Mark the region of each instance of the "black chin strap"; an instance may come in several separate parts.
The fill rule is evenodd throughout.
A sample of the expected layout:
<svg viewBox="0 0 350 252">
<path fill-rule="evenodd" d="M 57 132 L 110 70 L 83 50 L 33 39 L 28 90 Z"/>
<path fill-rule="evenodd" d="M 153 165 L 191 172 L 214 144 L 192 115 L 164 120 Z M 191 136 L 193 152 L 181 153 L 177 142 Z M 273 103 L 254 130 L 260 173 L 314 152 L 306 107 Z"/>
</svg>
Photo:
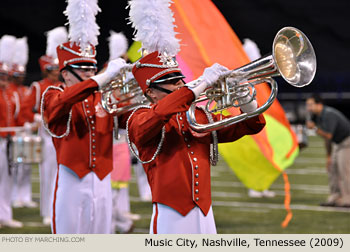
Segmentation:
<svg viewBox="0 0 350 252">
<path fill-rule="evenodd" d="M 169 94 L 171 94 L 173 91 L 163 88 L 158 85 L 151 83 L 152 84 L 148 87 L 156 89 L 162 92 Z"/>
<path fill-rule="evenodd" d="M 65 69 L 71 73 L 81 82 L 84 80 L 74 71 L 74 70 L 70 65 L 66 65 Z"/>
</svg>

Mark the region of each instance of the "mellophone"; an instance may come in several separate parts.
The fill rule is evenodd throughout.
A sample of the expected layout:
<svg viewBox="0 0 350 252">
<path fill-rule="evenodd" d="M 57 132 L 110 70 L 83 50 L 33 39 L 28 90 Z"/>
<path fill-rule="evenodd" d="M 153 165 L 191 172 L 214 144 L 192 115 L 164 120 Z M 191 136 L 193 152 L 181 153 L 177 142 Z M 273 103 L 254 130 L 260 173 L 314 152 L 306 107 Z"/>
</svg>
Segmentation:
<svg viewBox="0 0 350 252">
<path fill-rule="evenodd" d="M 43 159 L 42 154 L 42 147 L 43 141 L 41 137 L 25 130 L 24 127 L 0 127 L 0 132 L 14 132 L 17 134 L 10 136 L 9 141 L 9 163 L 16 164 L 21 164 L 19 163 L 28 164 L 36 164 L 41 163 Z"/>
</svg>

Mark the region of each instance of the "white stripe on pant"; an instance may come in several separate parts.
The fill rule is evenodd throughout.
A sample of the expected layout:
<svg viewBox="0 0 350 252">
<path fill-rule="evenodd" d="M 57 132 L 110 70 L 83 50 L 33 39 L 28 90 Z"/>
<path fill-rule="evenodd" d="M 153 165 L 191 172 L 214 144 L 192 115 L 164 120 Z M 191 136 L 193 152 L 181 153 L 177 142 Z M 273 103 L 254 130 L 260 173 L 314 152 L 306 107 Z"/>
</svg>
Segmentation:
<svg viewBox="0 0 350 252">
<path fill-rule="evenodd" d="M 199 207 L 195 207 L 185 216 L 181 215 L 180 213 L 173 209 L 163 204 L 157 203 L 153 203 L 153 212 L 151 220 L 150 230 L 150 234 L 154 234 L 154 229 L 153 225 L 156 221 L 157 224 L 156 231 L 157 234 L 216 234 L 216 228 L 213 213 L 211 206 L 207 216 L 203 214 Z"/>
<path fill-rule="evenodd" d="M 97 177 L 95 173 L 91 172 L 81 179 L 71 170 L 67 167 L 60 164 L 59 167 L 55 185 L 57 187 L 54 191 L 54 217 L 52 227 L 55 225 L 56 234 L 69 234 L 78 233 L 82 234 L 95 233 L 111 233 L 112 209 L 111 180 L 110 175 L 107 175 L 102 181 Z"/>
</svg>

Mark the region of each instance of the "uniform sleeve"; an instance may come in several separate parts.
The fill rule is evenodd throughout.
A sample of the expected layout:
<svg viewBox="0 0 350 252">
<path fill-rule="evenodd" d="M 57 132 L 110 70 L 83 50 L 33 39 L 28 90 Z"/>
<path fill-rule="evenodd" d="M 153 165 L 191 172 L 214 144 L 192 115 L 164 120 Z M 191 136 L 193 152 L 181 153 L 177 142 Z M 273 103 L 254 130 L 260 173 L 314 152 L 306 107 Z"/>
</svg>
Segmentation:
<svg viewBox="0 0 350 252">
<path fill-rule="evenodd" d="M 81 101 L 82 101 L 95 91 L 98 90 L 98 86 L 96 82 L 91 79 L 89 79 L 82 82 L 76 84 L 70 87 L 67 87 L 62 91 L 55 89 L 49 89 L 43 96 L 43 100 L 44 118 L 45 122 L 49 125 L 49 128 L 54 130 L 55 125 L 66 125 L 69 115 L 69 113 L 73 105 Z"/>
<path fill-rule="evenodd" d="M 251 118 L 222 129 L 218 131 L 218 143 L 232 142 L 246 135 L 251 135 L 259 133 L 264 127 L 266 123 L 264 116 L 261 114 L 259 115 Z M 218 115 L 216 115 L 214 119 L 215 120 L 219 120 Z"/>
<path fill-rule="evenodd" d="M 137 145 L 143 145 L 152 139 L 160 133 L 162 128 L 175 113 L 187 111 L 194 99 L 194 93 L 186 87 L 184 87 L 168 95 L 160 101 L 150 109 L 140 109 L 133 114 L 129 121 L 129 130 L 128 128 L 130 139 Z"/>
<path fill-rule="evenodd" d="M 21 103 L 20 110 L 18 117 L 18 125 L 22 125 L 26 122 L 33 122 L 34 118 L 34 111 L 33 111 L 35 104 L 37 92 L 37 87 L 34 85 L 32 85 L 30 89 L 30 93 L 25 97 Z"/>
</svg>

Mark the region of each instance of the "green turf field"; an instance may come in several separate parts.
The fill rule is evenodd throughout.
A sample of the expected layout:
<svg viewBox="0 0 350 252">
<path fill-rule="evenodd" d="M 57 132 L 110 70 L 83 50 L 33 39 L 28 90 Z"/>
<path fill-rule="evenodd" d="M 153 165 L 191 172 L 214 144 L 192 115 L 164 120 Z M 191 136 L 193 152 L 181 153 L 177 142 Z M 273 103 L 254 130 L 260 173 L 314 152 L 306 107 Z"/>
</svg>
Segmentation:
<svg viewBox="0 0 350 252">
<path fill-rule="evenodd" d="M 319 203 L 326 199 L 328 192 L 328 184 L 325 166 L 325 151 L 322 139 L 318 137 L 309 137 L 309 146 L 301 151 L 293 166 L 288 168 L 287 172 L 291 186 L 291 205 L 293 217 L 288 227 L 283 229 L 280 225 L 286 214 L 284 207 L 284 182 L 280 176 L 270 188 L 277 194 L 275 198 L 248 198 L 247 189 L 241 184 L 227 165 L 222 161 L 212 169 L 212 186 L 213 208 L 216 221 L 217 230 L 219 234 L 234 233 L 244 234 L 257 233 L 275 234 L 294 233 L 299 234 L 306 233 L 310 234 L 321 233 L 350 233 L 350 209 L 342 208 L 320 207 Z M 12 229 L 4 228 L 0 229 L 0 233 L 50 233 L 50 228 L 42 225 L 42 220 L 39 215 L 39 209 L 14 209 L 14 218 L 24 222 L 25 227 L 21 229 Z M 150 203 L 140 201 L 138 197 L 137 186 L 133 178 L 130 184 L 131 209 L 133 213 L 141 214 L 142 219 L 135 222 L 134 233 L 148 233 L 148 231 L 152 208 Z M 32 175 L 34 200 L 39 202 L 39 175 L 36 168 Z"/>
</svg>

